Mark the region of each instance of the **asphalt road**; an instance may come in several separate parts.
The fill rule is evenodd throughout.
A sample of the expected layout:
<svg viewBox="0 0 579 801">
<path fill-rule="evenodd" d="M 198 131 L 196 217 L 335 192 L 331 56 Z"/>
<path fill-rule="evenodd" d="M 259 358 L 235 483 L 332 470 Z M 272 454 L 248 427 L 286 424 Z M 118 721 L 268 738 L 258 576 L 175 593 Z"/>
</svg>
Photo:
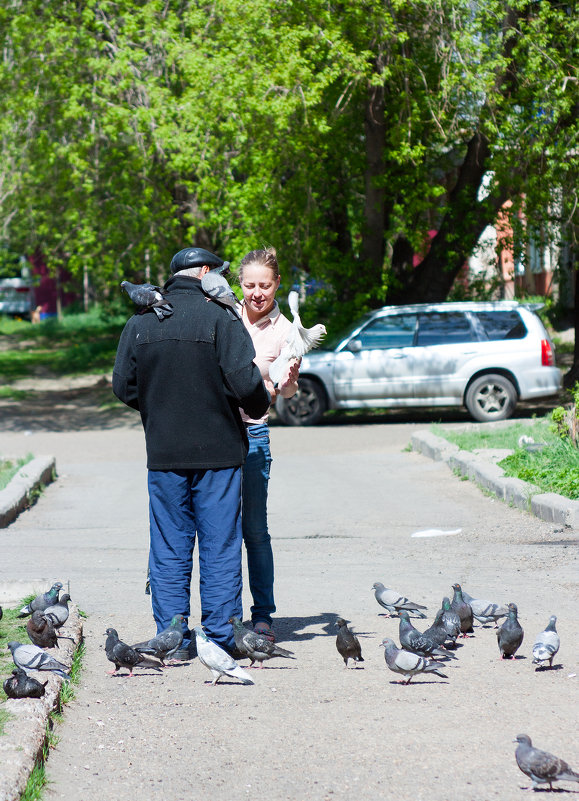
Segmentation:
<svg viewBox="0 0 579 801">
<path fill-rule="evenodd" d="M 327 800 L 385 798 L 400 801 L 454 801 L 521 798 L 530 781 L 516 768 L 513 738 L 527 732 L 536 745 L 560 755 L 578 771 L 577 706 L 579 674 L 579 564 L 576 533 L 554 527 L 482 494 L 475 486 L 454 476 L 446 466 L 405 450 L 412 432 L 426 425 L 394 422 L 330 425 L 312 429 L 273 428 L 270 524 L 276 557 L 277 629 L 281 643 L 295 652 L 297 660 L 277 660 L 253 674 L 255 686 L 205 684 L 210 675 L 197 661 L 156 673 L 146 670 L 134 678 L 110 677 L 104 651 L 105 627 L 114 626 L 125 641 L 139 641 L 153 633 L 149 599 L 144 593 L 147 552 L 147 504 L 143 436 L 133 417 L 122 426 L 99 430 L 46 432 L 29 427 L 0 435 L 2 453 L 55 454 L 59 477 L 35 506 L 1 534 L 0 579 L 69 580 L 72 598 L 89 616 L 85 627 L 87 650 L 82 684 L 58 731 L 60 742 L 49 758 L 47 800 L 112 801 L 121 798 L 228 800 L 236 798 Z M 385 635 L 397 637 L 398 621 L 381 617 L 371 587 L 378 580 L 428 607 L 430 620 L 456 580 L 473 595 L 503 602 L 516 601 L 526 636 L 518 659 L 500 662 L 493 629 L 478 629 L 444 670 L 449 678 L 418 677 L 405 687 L 386 668 L 380 642 Z M 530 656 L 532 641 L 555 613 L 562 643 L 554 671 L 535 671 Z M 335 648 L 335 617 L 350 619 L 362 642 L 363 668 L 346 670 Z M 456 537 L 412 538 L 411 533 L 428 528 L 462 529 Z M 198 611 L 197 574 L 193 575 L 193 609 Z M 577 784 L 561 785 L 578 793 Z"/>
</svg>

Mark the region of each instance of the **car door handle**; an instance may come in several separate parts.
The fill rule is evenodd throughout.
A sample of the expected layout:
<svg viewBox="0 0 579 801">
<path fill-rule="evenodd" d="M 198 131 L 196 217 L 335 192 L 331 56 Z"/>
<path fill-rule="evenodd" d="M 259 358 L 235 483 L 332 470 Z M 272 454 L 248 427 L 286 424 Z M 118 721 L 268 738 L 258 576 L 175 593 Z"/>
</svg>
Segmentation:
<svg viewBox="0 0 579 801">
<path fill-rule="evenodd" d="M 406 358 L 406 355 L 401 353 L 396 353 L 398 354 L 391 354 L 391 358 L 394 359 L 401 359 Z"/>
</svg>

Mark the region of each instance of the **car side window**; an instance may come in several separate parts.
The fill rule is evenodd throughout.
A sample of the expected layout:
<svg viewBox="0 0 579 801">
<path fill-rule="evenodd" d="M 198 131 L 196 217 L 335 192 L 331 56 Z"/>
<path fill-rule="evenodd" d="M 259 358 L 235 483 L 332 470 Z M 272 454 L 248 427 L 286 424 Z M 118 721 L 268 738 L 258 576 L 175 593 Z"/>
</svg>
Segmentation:
<svg viewBox="0 0 579 801">
<path fill-rule="evenodd" d="M 363 349 L 382 349 L 408 347 L 413 346 L 417 314 L 402 314 L 400 315 L 390 315 L 377 318 L 371 321 L 355 338 L 360 341 Z"/>
<path fill-rule="evenodd" d="M 474 313 L 481 324 L 488 339 L 493 340 L 522 339 L 526 336 L 527 330 L 519 314 L 516 310 L 506 310 L 504 311 L 482 311 Z"/>
<path fill-rule="evenodd" d="M 472 329 L 469 321 L 464 313 L 458 312 L 433 312 L 420 314 L 417 341 L 418 346 L 465 343 L 477 340 L 476 334 Z"/>
</svg>

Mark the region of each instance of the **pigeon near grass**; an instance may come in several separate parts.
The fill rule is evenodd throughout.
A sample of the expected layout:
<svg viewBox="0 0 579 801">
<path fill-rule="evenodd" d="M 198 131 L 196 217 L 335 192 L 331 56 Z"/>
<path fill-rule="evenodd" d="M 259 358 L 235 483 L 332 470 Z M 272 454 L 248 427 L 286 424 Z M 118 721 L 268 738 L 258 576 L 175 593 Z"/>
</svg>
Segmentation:
<svg viewBox="0 0 579 801">
<path fill-rule="evenodd" d="M 462 589 L 462 598 L 469 604 L 472 610 L 474 618 L 483 625 L 494 623 L 498 628 L 498 620 L 508 615 L 508 608 L 504 605 L 481 599 L 474 598 Z"/>
<path fill-rule="evenodd" d="M 41 698 L 45 693 L 45 688 L 49 681 L 42 683 L 27 674 L 22 668 L 16 667 L 12 672 L 12 676 L 6 679 L 3 683 L 3 688 L 5 693 L 8 698 L 16 699 L 27 698 Z"/>
<path fill-rule="evenodd" d="M 49 618 L 55 629 L 59 629 L 65 624 L 69 617 L 69 611 L 68 604 L 71 599 L 69 593 L 64 593 L 56 603 L 46 608 L 44 612 L 45 617 Z"/>
<path fill-rule="evenodd" d="M 51 648 L 58 647 L 58 638 L 51 620 L 42 612 L 35 610 L 32 615 L 27 621 L 26 628 L 29 637 L 32 643 L 37 646 L 43 648 Z"/>
<path fill-rule="evenodd" d="M 212 686 L 216 685 L 220 678 L 227 676 L 233 677 L 238 679 L 245 685 L 251 685 L 255 683 L 246 672 L 233 658 L 233 657 L 217 644 L 208 638 L 201 626 L 196 626 L 193 630 L 196 636 L 196 644 L 199 661 L 210 670 L 213 676 Z"/>
<path fill-rule="evenodd" d="M 473 625 L 473 611 L 468 602 L 464 600 L 462 593 L 462 589 L 460 584 L 456 583 L 452 585 L 454 595 L 451 604 L 451 609 L 457 613 L 460 619 L 461 637 L 468 637 L 474 632 Z"/>
<path fill-rule="evenodd" d="M 50 589 L 46 592 L 37 596 L 21 609 L 17 617 L 22 618 L 29 616 L 36 610 L 43 611 L 48 607 L 56 603 L 58 600 L 59 593 L 63 586 L 62 582 L 55 582 Z"/>
<path fill-rule="evenodd" d="M 532 649 L 533 663 L 539 665 L 543 662 L 549 662 L 549 667 L 552 667 L 552 662 L 560 647 L 560 639 L 556 629 L 556 616 L 552 615 L 547 626 L 536 638 Z"/>
<path fill-rule="evenodd" d="M 293 652 L 282 648 L 259 634 L 246 628 L 238 617 L 231 617 L 228 622 L 232 623 L 235 642 L 237 649 L 251 660 L 249 667 L 252 668 L 255 662 L 259 662 L 259 667 L 263 669 L 263 662 L 276 657 L 295 659 Z"/>
<path fill-rule="evenodd" d="M 157 670 L 161 670 L 160 666 L 146 659 L 144 655 L 136 651 L 130 646 L 119 639 L 118 632 L 113 628 L 107 628 L 106 631 L 107 638 L 105 644 L 105 652 L 108 660 L 115 665 L 114 671 L 107 671 L 110 675 L 114 675 L 122 667 L 129 669 L 129 677 L 134 676 L 133 671 L 136 666 L 147 667 L 151 667 Z"/>
<path fill-rule="evenodd" d="M 163 295 L 160 287 L 148 283 L 137 285 L 123 279 L 120 285 L 135 305 L 142 307 L 144 311 L 152 310 L 160 321 L 173 314 L 173 309 L 171 304 L 167 301 Z"/>
<path fill-rule="evenodd" d="M 44 670 L 53 672 L 68 680 L 70 679 L 67 666 L 48 654 L 41 648 L 31 643 L 23 644 L 16 641 L 12 641 L 7 644 L 7 648 L 11 651 L 13 660 L 16 667 L 23 669 L 26 673 L 31 670 Z"/>
<path fill-rule="evenodd" d="M 355 662 L 363 662 L 364 660 L 362 656 L 360 643 L 357 637 L 349 628 L 346 621 L 341 617 L 337 619 L 335 624 L 338 628 L 338 633 L 336 639 L 336 647 L 339 653 L 343 658 L 346 668 L 348 668 L 348 660 L 351 659 Z"/>
<path fill-rule="evenodd" d="M 165 660 L 170 659 L 179 649 L 183 641 L 183 635 L 182 624 L 185 619 L 183 615 L 179 614 L 173 617 L 169 626 L 150 640 L 133 645 L 132 648 L 140 653 L 155 656 L 165 666 Z"/>
<path fill-rule="evenodd" d="M 443 657 L 450 659 L 457 659 L 456 656 L 448 651 L 441 649 L 437 644 L 437 640 L 429 637 L 426 633 L 422 633 L 414 627 L 406 610 L 401 610 L 399 614 L 400 621 L 399 626 L 399 636 L 401 647 L 405 650 L 426 657 L 436 656 Z"/>
<path fill-rule="evenodd" d="M 513 658 L 523 641 L 524 635 L 524 631 L 518 620 L 518 611 L 516 603 L 509 603 L 507 620 L 502 625 L 496 632 L 497 640 L 501 658 L 505 659 L 509 659 Z"/>
<path fill-rule="evenodd" d="M 531 738 L 525 734 L 520 734 L 514 739 L 518 744 L 515 753 L 517 764 L 521 771 L 531 778 L 533 789 L 537 789 L 540 784 L 549 784 L 549 789 L 553 790 L 552 782 L 557 781 L 566 781 L 579 782 L 579 773 L 575 772 L 565 761 L 547 752 L 532 746 Z"/>
<path fill-rule="evenodd" d="M 426 618 L 426 616 L 421 610 L 428 608 L 411 601 L 394 590 L 387 588 L 380 582 L 375 582 L 372 588 L 375 592 L 375 597 L 378 603 L 389 612 L 390 616 L 397 616 L 397 613 L 402 609 L 412 612 L 420 618 Z"/>
<path fill-rule="evenodd" d="M 269 367 L 269 375 L 273 383 L 279 385 L 283 379 L 291 362 L 296 359 L 301 359 L 305 354 L 318 345 L 327 332 L 324 324 L 318 324 L 308 329 L 302 325 L 299 313 L 299 294 L 295 291 L 291 291 L 288 296 L 288 304 L 293 317 L 293 321 L 286 342 L 278 356 Z"/>
<path fill-rule="evenodd" d="M 387 667 L 393 672 L 403 675 L 407 680 L 399 683 L 405 684 L 409 684 L 413 676 L 423 673 L 432 673 L 443 678 L 448 678 L 446 675 L 440 672 L 440 665 L 417 654 L 404 650 L 398 649 L 394 642 L 391 638 L 385 638 L 381 644 L 385 649 L 385 659 Z"/>
</svg>

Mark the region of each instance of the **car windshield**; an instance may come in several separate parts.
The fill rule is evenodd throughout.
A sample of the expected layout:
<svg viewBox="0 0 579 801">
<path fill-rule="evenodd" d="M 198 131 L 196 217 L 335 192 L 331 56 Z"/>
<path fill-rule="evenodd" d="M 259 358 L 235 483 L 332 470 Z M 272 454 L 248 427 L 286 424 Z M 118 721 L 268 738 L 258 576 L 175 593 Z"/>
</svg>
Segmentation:
<svg viewBox="0 0 579 801">
<path fill-rule="evenodd" d="M 324 340 L 320 347 L 320 349 L 325 351 L 334 350 L 341 342 L 347 338 L 365 322 L 370 317 L 372 313 L 367 313 L 348 326 L 342 329 L 337 333 L 329 336 Z"/>
</svg>

